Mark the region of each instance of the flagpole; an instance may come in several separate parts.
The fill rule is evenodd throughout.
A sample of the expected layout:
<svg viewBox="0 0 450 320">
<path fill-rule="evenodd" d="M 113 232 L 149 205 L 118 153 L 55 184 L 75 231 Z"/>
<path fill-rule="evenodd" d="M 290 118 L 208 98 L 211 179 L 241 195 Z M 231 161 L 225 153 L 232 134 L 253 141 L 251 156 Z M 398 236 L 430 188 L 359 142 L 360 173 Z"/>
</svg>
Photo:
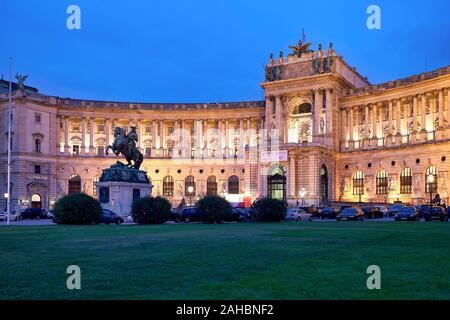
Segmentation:
<svg viewBox="0 0 450 320">
<path fill-rule="evenodd" d="M 8 114 L 8 139 L 7 143 L 8 147 L 7 172 L 7 196 L 8 194 L 7 201 L 7 225 L 10 225 L 11 203 L 11 147 L 11 125 L 12 105 L 11 107 L 12 101 L 12 64 L 12 59 L 10 56 L 10 68 L 9 91 Z"/>
</svg>

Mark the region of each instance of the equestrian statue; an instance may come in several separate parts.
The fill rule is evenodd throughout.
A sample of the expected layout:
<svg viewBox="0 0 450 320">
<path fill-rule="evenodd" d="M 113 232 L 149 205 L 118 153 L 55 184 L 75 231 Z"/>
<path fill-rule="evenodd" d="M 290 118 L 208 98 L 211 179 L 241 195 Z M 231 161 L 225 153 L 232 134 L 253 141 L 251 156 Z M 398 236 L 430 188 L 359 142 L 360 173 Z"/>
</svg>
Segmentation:
<svg viewBox="0 0 450 320">
<path fill-rule="evenodd" d="M 114 137 L 115 139 L 112 145 L 108 145 L 106 149 L 106 154 L 107 156 L 110 148 L 116 156 L 123 155 L 128 163 L 127 166 L 138 170 L 143 162 L 143 155 L 136 146 L 136 142 L 138 141 L 138 136 L 136 131 L 136 127 L 131 126 L 130 131 L 127 135 L 124 128 L 116 127 L 114 131 Z M 133 161 L 134 163 L 130 162 Z"/>
</svg>

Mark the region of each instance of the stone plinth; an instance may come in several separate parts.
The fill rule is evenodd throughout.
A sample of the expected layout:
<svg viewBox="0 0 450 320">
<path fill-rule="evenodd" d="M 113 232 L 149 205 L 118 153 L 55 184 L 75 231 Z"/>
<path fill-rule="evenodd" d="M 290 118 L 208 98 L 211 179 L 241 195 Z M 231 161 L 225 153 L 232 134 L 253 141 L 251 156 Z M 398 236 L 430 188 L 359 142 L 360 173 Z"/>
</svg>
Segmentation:
<svg viewBox="0 0 450 320">
<path fill-rule="evenodd" d="M 95 185 L 97 191 L 98 199 L 104 209 L 107 209 L 122 215 L 127 215 L 131 213 L 131 207 L 134 200 L 142 197 L 151 196 L 153 186 L 149 182 L 149 180 L 145 171 L 130 168 L 119 162 L 109 168 L 104 170 L 100 179 Z"/>
</svg>

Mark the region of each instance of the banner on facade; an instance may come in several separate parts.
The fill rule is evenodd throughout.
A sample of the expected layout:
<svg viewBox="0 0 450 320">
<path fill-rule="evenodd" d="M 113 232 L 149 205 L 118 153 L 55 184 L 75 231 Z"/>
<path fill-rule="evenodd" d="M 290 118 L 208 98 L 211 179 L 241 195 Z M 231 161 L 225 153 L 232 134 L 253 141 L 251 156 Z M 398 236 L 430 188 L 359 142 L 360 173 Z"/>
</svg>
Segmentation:
<svg viewBox="0 0 450 320">
<path fill-rule="evenodd" d="M 288 159 L 288 154 L 287 150 L 280 150 L 278 151 L 262 151 L 261 154 L 261 162 L 265 163 L 276 162 L 280 162 L 287 161 Z"/>
</svg>

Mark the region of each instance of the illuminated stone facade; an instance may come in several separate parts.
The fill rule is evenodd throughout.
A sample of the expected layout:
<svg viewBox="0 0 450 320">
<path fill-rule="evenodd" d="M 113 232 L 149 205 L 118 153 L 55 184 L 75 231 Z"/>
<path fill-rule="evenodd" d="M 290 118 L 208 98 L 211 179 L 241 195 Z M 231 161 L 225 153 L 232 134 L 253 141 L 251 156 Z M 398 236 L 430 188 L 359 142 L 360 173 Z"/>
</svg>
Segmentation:
<svg viewBox="0 0 450 320">
<path fill-rule="evenodd" d="M 266 72 L 267 80 L 261 84 L 265 92 L 266 101 L 208 104 L 181 104 L 127 103 L 65 99 L 41 94 L 33 87 L 13 88 L 12 145 L 12 201 L 27 206 L 49 207 L 56 198 L 67 193 L 81 191 L 93 195 L 95 182 L 102 170 L 121 159 L 105 153 L 105 147 L 113 142 L 113 127 L 137 127 L 140 148 L 145 158 L 141 168 L 146 171 L 154 186 L 153 195 L 165 196 L 176 205 L 184 198 L 188 202 L 207 194 L 223 195 L 235 202 L 263 197 L 267 195 L 286 199 L 291 206 L 303 201 L 305 205 L 336 201 L 392 202 L 396 200 L 412 203 L 427 201 L 429 191 L 438 192 L 447 203 L 449 197 L 450 127 L 448 121 L 450 101 L 450 67 L 379 85 L 372 85 L 331 49 L 270 60 Z M 7 82 L 0 81 L 0 131 L 2 135 L 0 147 L 0 193 L 6 193 L 7 109 Z M 427 172 L 435 176 L 435 184 L 426 184 Z M 188 186 L 194 186 L 193 194 L 188 193 Z"/>
</svg>

